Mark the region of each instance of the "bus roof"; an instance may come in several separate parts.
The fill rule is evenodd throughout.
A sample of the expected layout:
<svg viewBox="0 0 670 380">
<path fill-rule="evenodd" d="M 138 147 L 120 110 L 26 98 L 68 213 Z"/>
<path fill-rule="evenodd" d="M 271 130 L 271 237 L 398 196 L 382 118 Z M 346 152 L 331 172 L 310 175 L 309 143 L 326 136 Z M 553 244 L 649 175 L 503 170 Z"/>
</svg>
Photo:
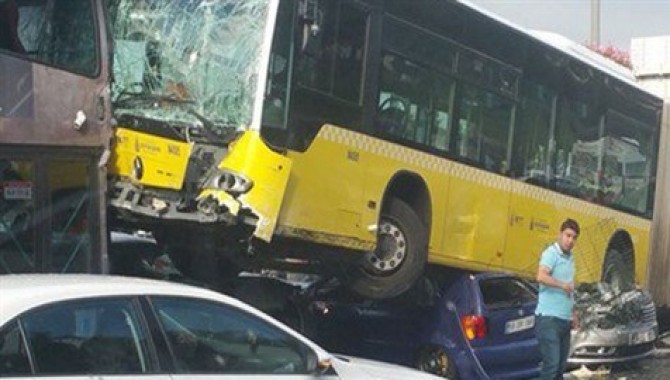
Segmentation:
<svg viewBox="0 0 670 380">
<path fill-rule="evenodd" d="M 459 3 L 474 11 L 494 20 L 543 44 L 558 50 L 585 63 L 590 66 L 598 69 L 604 73 L 630 85 L 643 92 L 658 98 L 658 97 L 639 85 L 635 80 L 632 71 L 572 40 L 554 32 L 529 30 L 481 7 L 468 0 L 455 0 Z"/>
</svg>

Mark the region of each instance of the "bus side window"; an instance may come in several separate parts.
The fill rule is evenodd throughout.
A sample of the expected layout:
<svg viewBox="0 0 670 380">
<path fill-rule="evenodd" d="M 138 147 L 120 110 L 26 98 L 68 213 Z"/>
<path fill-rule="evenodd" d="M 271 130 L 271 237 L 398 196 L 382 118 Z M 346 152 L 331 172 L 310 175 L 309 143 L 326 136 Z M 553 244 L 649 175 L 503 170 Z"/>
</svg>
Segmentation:
<svg viewBox="0 0 670 380">
<path fill-rule="evenodd" d="M 335 63 L 333 83 L 333 93 L 336 97 L 356 103 L 360 102 L 363 66 L 365 53 L 368 14 L 361 9 L 342 3 L 340 14 L 337 41 L 337 47 L 335 51 Z"/>
<path fill-rule="evenodd" d="M 0 49 L 2 49 L 21 54 L 25 54 L 25 49 L 18 33 L 19 21 L 19 11 L 15 0 L 5 0 L 0 2 Z"/>
<path fill-rule="evenodd" d="M 455 83 L 452 79 L 440 78 L 433 82 L 433 93 L 432 102 L 433 106 L 432 115 L 432 123 L 428 142 L 430 146 L 440 151 L 449 151 L 452 123 L 452 112 Z"/>
<path fill-rule="evenodd" d="M 501 96 L 470 85 L 463 85 L 460 101 L 459 114 L 456 134 L 456 154 L 464 159 L 472 161 L 489 171 L 501 174 L 506 174 L 508 170 L 507 157 L 507 144 L 511 123 L 512 103 Z"/>
<path fill-rule="evenodd" d="M 395 138 L 422 144 L 426 142 L 429 121 L 431 86 L 428 72 L 411 61 L 392 54 L 385 54 L 382 59 L 381 79 L 377 113 L 376 122 L 376 128 L 381 134 Z"/>
<path fill-rule="evenodd" d="M 559 100 L 555 137 L 556 141 L 556 148 L 552 153 L 553 171 L 552 184 L 555 189 L 564 193 L 597 203 L 600 203 L 597 189 L 600 181 L 599 175 L 600 157 L 599 147 L 600 132 L 603 115 L 594 105 L 578 100 L 572 100 L 564 97 Z"/>
<path fill-rule="evenodd" d="M 512 176 L 526 182 L 541 185 L 546 183 L 549 174 L 548 149 L 551 136 L 552 105 L 556 95 L 546 86 L 535 83 L 531 80 L 524 80 L 521 87 L 521 100 L 517 108 L 514 142 L 511 171 Z"/>
<path fill-rule="evenodd" d="M 6 28 L 15 29 L 9 31 L 17 34 L 10 50 L 26 55 L 34 60 L 85 75 L 95 75 L 98 70 L 98 62 L 96 42 L 96 29 L 94 13 L 90 1 L 76 2 L 58 2 L 52 3 L 45 0 L 28 1 L 22 0 L 5 0 L 0 3 L 0 10 L 4 13 L 11 10 L 12 14 L 6 14 L 16 25 L 11 22 L 5 25 L 5 21 L 11 21 L 0 18 L 0 40 L 5 39 Z"/>
<path fill-rule="evenodd" d="M 292 2 L 288 1 L 281 1 L 279 8 L 269 64 L 265 94 L 262 125 L 282 129 L 286 128 L 286 109 L 288 100 L 289 82 L 290 77 L 289 73 L 291 45 L 292 19 Z"/>
<path fill-rule="evenodd" d="M 329 92 L 331 81 L 329 77 L 332 71 L 336 34 L 337 1 L 318 2 L 318 8 L 314 9 L 312 14 L 300 17 L 311 17 L 308 24 L 304 19 L 302 28 L 298 28 L 300 46 L 296 67 L 297 84 L 310 88 Z"/>
<path fill-rule="evenodd" d="M 652 192 L 651 179 L 653 143 L 653 128 L 628 116 L 609 110 L 606 115 L 604 135 L 601 139 L 603 158 L 599 193 L 602 197 L 602 203 L 619 207 L 646 215 L 650 210 L 650 200 Z"/>
<path fill-rule="evenodd" d="M 369 12 L 350 0 L 329 0 L 325 1 L 299 3 L 308 5 L 299 8 L 298 20 L 299 24 L 296 30 L 295 86 L 292 91 L 290 119 L 289 141 L 288 145 L 293 149 L 304 150 L 323 124 L 330 124 L 353 129 L 362 129 L 362 111 L 361 98 L 363 78 L 363 65 L 365 54 Z"/>
<path fill-rule="evenodd" d="M 318 90 L 340 99 L 356 104 L 360 104 L 360 97 L 365 50 L 368 18 L 368 13 L 345 0 L 338 1 L 331 0 L 317 3 L 319 7 L 308 16 L 312 19 L 299 30 L 301 43 L 296 75 L 299 84 L 312 89 Z"/>
</svg>

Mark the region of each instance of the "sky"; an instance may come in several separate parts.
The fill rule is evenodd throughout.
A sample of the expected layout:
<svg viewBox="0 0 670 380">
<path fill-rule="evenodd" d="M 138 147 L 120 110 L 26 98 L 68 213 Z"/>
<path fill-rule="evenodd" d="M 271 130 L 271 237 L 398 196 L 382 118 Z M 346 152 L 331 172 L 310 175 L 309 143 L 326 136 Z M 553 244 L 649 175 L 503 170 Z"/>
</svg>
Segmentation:
<svg viewBox="0 0 670 380">
<path fill-rule="evenodd" d="M 579 43 L 587 43 L 590 39 L 591 0 L 471 0 L 469 1 L 516 24 L 529 29 L 545 30 L 561 34 Z M 653 36 L 670 35 L 670 0 L 600 0 L 601 16 L 601 45 L 607 46 L 612 45 L 624 51 L 630 51 L 630 42 L 632 38 Z"/>
</svg>

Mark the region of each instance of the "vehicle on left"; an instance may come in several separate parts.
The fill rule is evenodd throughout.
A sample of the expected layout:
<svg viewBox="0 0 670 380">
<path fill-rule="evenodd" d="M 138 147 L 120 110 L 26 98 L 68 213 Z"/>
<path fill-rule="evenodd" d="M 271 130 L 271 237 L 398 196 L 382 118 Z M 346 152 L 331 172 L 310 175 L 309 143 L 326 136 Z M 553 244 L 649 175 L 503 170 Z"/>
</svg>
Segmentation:
<svg viewBox="0 0 670 380">
<path fill-rule="evenodd" d="M 368 360 L 332 355 L 288 327 L 241 301 L 206 289 L 164 281 L 116 276 L 32 274 L 34 275 L 0 275 L 0 285 L 3 295 L 0 299 L 0 377 L 7 378 L 32 376 L 76 379 L 94 376 L 120 378 L 182 379 L 205 378 L 236 378 L 244 374 L 252 378 L 311 379 L 431 379 L 435 377 L 414 370 Z"/>
</svg>

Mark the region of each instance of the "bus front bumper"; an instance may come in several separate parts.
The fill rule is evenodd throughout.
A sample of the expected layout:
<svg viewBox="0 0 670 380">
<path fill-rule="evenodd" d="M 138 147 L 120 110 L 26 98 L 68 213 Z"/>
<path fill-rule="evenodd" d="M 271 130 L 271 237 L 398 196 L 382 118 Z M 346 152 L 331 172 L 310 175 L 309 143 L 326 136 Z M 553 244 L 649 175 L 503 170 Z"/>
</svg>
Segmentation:
<svg viewBox="0 0 670 380">
<path fill-rule="evenodd" d="M 240 201 L 222 191 L 204 191 L 194 199 L 178 198 L 169 194 L 161 194 L 160 190 L 154 190 L 138 186 L 128 181 L 120 180 L 113 184 L 113 190 L 110 205 L 116 209 L 128 212 L 138 219 L 145 218 L 162 220 L 191 222 L 203 224 L 222 224 L 230 226 L 237 225 L 241 223 L 254 226 L 259 219 L 245 208 Z"/>
</svg>

